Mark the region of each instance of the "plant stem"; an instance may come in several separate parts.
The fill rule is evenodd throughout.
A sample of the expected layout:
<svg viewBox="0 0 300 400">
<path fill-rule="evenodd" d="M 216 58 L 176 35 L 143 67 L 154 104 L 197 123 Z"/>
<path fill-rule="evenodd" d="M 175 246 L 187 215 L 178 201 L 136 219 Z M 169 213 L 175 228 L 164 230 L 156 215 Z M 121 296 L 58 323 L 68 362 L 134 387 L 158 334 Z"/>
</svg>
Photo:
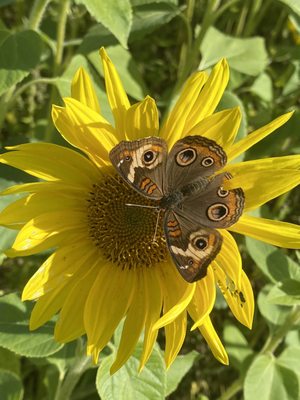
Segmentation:
<svg viewBox="0 0 300 400">
<path fill-rule="evenodd" d="M 298 324 L 300 321 L 300 307 L 298 306 L 294 306 L 290 313 L 288 315 L 286 319 L 284 324 L 281 326 L 271 335 L 269 337 L 260 353 L 263 354 L 269 353 L 273 353 L 281 343 L 285 336 L 293 326 Z"/>
<path fill-rule="evenodd" d="M 91 365 L 90 357 L 84 356 L 86 355 L 81 355 L 74 363 L 67 373 L 65 377 L 59 386 L 58 385 L 57 391 L 55 396 L 55 400 L 66 400 L 70 399 L 72 393 L 76 385 L 83 374 Z"/>
<path fill-rule="evenodd" d="M 67 18 L 68 12 L 69 10 L 70 0 L 61 0 L 60 4 L 58 25 L 57 26 L 57 32 L 56 51 L 54 59 L 53 75 L 55 78 L 58 74 L 62 63 L 65 37 Z M 53 127 L 50 123 L 47 127 L 44 138 L 46 142 L 52 142 Z M 49 100 L 49 105 L 48 109 L 50 114 L 51 107 L 55 100 L 56 92 L 56 88 L 52 87 Z"/>
<path fill-rule="evenodd" d="M 274 352 L 291 329 L 295 325 L 299 324 L 300 320 L 300 306 L 294 306 L 291 311 L 288 315 L 285 321 L 284 325 L 280 326 L 273 334 L 269 336 L 265 343 L 264 347 L 262 349 L 258 354 L 274 353 Z M 232 383 L 232 385 L 220 396 L 219 400 L 229 400 L 238 392 L 243 388 L 243 379 L 244 378 L 240 377 Z"/>
<path fill-rule="evenodd" d="M 38 29 L 43 17 L 46 8 L 49 1 L 50 0 L 36 0 L 32 8 L 29 18 L 28 24 L 28 28 L 35 30 L 37 30 Z"/>
<path fill-rule="evenodd" d="M 228 400 L 230 399 L 243 388 L 243 379 L 241 378 L 239 378 L 235 380 L 224 393 L 220 396 L 219 400 Z"/>
</svg>

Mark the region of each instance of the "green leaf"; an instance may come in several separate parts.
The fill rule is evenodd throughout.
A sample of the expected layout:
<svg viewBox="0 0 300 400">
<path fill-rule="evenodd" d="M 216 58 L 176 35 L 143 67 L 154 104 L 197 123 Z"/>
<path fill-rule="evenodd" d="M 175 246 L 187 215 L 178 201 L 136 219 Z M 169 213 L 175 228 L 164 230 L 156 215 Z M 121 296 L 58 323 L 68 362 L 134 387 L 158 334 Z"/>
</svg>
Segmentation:
<svg viewBox="0 0 300 400">
<path fill-rule="evenodd" d="M 294 331 L 289 331 L 286 336 L 285 341 L 286 344 L 292 347 L 299 347 L 300 349 L 300 330 L 292 330 Z"/>
<path fill-rule="evenodd" d="M 0 386 L 1 400 L 21 400 L 23 397 L 23 388 L 22 383 L 20 379 L 16 374 L 9 372 L 8 371 L 0 370 Z"/>
<path fill-rule="evenodd" d="M 282 3 L 286 5 L 294 12 L 299 16 L 300 16 L 300 5 L 299 0 L 278 0 Z"/>
<path fill-rule="evenodd" d="M 144 36 L 152 32 L 162 26 L 168 23 L 181 12 L 179 8 L 171 2 L 148 2 L 149 4 L 140 5 L 134 8 L 133 21 L 132 28 L 129 39 L 129 42 L 133 42 L 139 40 Z"/>
<path fill-rule="evenodd" d="M 268 299 L 271 303 L 285 305 L 296 305 L 300 304 L 300 284 L 299 280 L 288 279 L 278 283 L 270 292 L 268 296 Z"/>
<path fill-rule="evenodd" d="M 289 312 L 291 311 L 289 307 L 272 304 L 268 299 L 269 290 L 273 287 L 270 285 L 266 285 L 260 292 L 257 301 L 260 312 L 264 317 L 269 324 L 270 328 L 272 329 L 277 326 L 283 325 Z"/>
<path fill-rule="evenodd" d="M 246 245 L 249 253 L 251 257 L 256 264 L 263 273 L 274 283 L 288 279 L 295 279 L 299 280 L 300 272 L 298 264 L 290 258 L 284 254 L 282 250 L 280 250 L 273 246 L 263 242 L 257 240 L 252 238 L 246 237 Z"/>
<path fill-rule="evenodd" d="M 132 12 L 131 5 L 129 0 L 100 0 L 102 1 L 94 0 L 76 0 L 75 3 L 84 5 L 92 16 L 99 22 L 109 29 L 113 35 L 117 38 L 123 47 L 127 48 L 127 42 L 132 22 Z"/>
<path fill-rule="evenodd" d="M 4 348 L 0 348 L 0 370 L 5 370 L 15 374 L 15 375 L 19 376 L 20 374 L 20 357 L 18 356 L 14 353 Z"/>
<path fill-rule="evenodd" d="M 175 360 L 167 372 L 166 379 L 166 396 L 170 395 L 171 393 L 175 391 L 182 379 L 192 367 L 196 359 L 201 355 L 195 351 L 188 353 L 188 354 L 177 356 Z"/>
<path fill-rule="evenodd" d="M 111 376 L 109 372 L 110 367 L 114 359 L 114 355 L 110 355 L 102 360 L 97 373 L 96 384 L 97 390 L 102 400 L 109 400 L 113 399 L 124 400 L 146 400 L 150 399 L 161 400 L 165 399 L 166 374 L 163 360 L 160 351 L 156 348 L 154 348 L 151 356 L 142 372 L 138 373 L 139 359 L 142 352 L 142 344 L 138 344 L 134 354 L 121 369 Z"/>
<path fill-rule="evenodd" d="M 232 325 L 226 325 L 224 329 L 224 340 L 226 345 L 226 349 L 228 353 L 231 363 L 239 370 L 241 369 L 243 364 L 245 360 L 254 355 L 253 351 L 242 333 L 236 326 Z"/>
<path fill-rule="evenodd" d="M 280 366 L 272 355 L 259 355 L 252 364 L 247 373 L 244 385 L 244 394 L 245 400 L 261 399 L 266 400 L 294 400 L 299 398 L 299 389 L 297 375 L 292 371 Z"/>
<path fill-rule="evenodd" d="M 42 41 L 39 35 L 34 31 L 29 30 L 12 34 L 6 37 L 6 39 L 0 44 L 0 95 L 10 88 L 24 79 L 39 62 L 42 49 Z"/>
<path fill-rule="evenodd" d="M 222 58 L 226 58 L 228 61 L 231 68 L 242 73 L 253 76 L 256 76 L 263 72 L 268 63 L 268 58 L 264 39 L 259 37 L 246 38 L 246 39 L 232 37 L 224 34 L 212 26 L 207 32 L 201 46 L 202 58 L 199 69 L 205 69 L 217 63 Z"/>
<path fill-rule="evenodd" d="M 247 115 L 242 102 L 237 95 L 229 91 L 225 91 L 219 104 L 217 109 L 218 111 L 238 106 L 240 109 L 242 113 L 242 120 L 236 137 L 236 141 L 240 140 L 241 139 L 247 135 Z"/>
<path fill-rule="evenodd" d="M 135 99 L 142 100 L 149 92 L 144 82 L 137 66 L 130 52 L 118 45 L 106 48 L 108 54 L 117 68 L 117 70 L 120 76 L 125 89 L 128 94 Z M 99 52 L 98 51 L 89 53 L 87 57 L 92 64 L 101 76 L 103 76 L 103 73 L 101 61 L 99 59 Z"/>
<path fill-rule="evenodd" d="M 273 99 L 273 94 L 272 81 L 269 75 L 265 73 L 261 73 L 255 80 L 252 85 L 250 89 L 251 92 L 259 97 L 264 101 L 268 103 L 272 101 Z"/>
<path fill-rule="evenodd" d="M 31 308 L 29 305 L 22 303 L 16 294 L 10 294 L 0 298 L 0 346 L 10 350 L 18 354 L 30 357 L 44 357 L 54 353 L 61 349 L 63 345 L 55 342 L 53 336 L 54 322 L 49 322 L 37 330 L 29 332 L 28 321 L 30 314 Z"/>
<path fill-rule="evenodd" d="M 300 376 L 300 361 L 299 363 L 300 357 L 300 346 L 291 346 L 289 347 L 288 347 L 282 352 L 278 358 L 277 362 L 280 366 L 284 367 L 293 371 Z"/>
</svg>

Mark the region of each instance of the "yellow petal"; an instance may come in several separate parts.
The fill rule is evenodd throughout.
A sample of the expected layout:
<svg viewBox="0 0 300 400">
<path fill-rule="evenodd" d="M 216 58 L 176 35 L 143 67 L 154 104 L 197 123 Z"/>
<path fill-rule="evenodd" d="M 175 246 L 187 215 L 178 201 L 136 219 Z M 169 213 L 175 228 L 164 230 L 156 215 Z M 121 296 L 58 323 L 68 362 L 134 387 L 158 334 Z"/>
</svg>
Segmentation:
<svg viewBox="0 0 300 400">
<path fill-rule="evenodd" d="M 99 173 L 95 166 L 87 159 L 78 153 L 64 147 L 48 143 L 29 143 L 11 147 L 8 148 L 16 151 L 8 152 L 0 155 L 0 162 L 21 169 L 30 174 L 39 178 L 49 181 L 53 181 L 62 180 L 66 182 L 90 188 L 91 184 L 95 183 L 95 179 L 99 178 Z"/>
<path fill-rule="evenodd" d="M 226 365 L 230 364 L 229 363 L 228 356 L 225 349 L 216 332 L 213 326 L 209 316 L 207 316 L 203 324 L 199 327 L 199 329 L 204 338 L 208 344 L 215 358 L 222 363 Z"/>
<path fill-rule="evenodd" d="M 61 248 L 56 251 L 49 257 L 46 260 L 37 271 L 30 279 L 27 283 L 22 294 L 22 300 L 32 300 L 37 298 L 58 288 L 62 288 L 74 276 L 81 267 L 86 271 L 86 264 L 89 268 L 91 262 L 97 255 L 96 251 L 89 242 L 88 242 L 82 237 L 78 237 L 76 242 Z M 84 256 L 82 254 L 84 248 Z"/>
<path fill-rule="evenodd" d="M 116 358 L 110 369 L 111 374 L 115 373 L 127 360 L 133 352 L 137 343 L 142 330 L 144 328 L 147 310 L 146 305 L 145 291 L 146 289 L 145 274 L 136 272 L 137 276 L 137 283 L 136 290 L 134 296 L 134 300 L 130 306 L 124 323 L 121 339 L 119 344 Z"/>
<path fill-rule="evenodd" d="M 61 210 L 62 213 L 66 209 L 86 209 L 82 204 L 82 199 L 76 197 L 72 193 L 70 197 L 69 191 L 65 193 L 38 193 L 31 194 L 14 202 L 5 208 L 0 214 L 0 224 L 12 229 L 16 228 L 19 229 L 30 220 L 39 215 L 48 212 Z"/>
<path fill-rule="evenodd" d="M 143 137 L 152 136 L 157 136 L 158 132 L 159 125 L 158 118 L 158 111 L 156 105 L 155 100 L 148 96 L 144 100 L 135 104 L 128 109 L 126 115 L 125 129 L 128 140 L 135 140 Z"/>
<path fill-rule="evenodd" d="M 53 107 L 52 117 L 55 125 L 65 139 L 73 145 L 86 153 L 97 165 L 101 166 L 108 163 L 108 153 L 118 142 L 113 128 L 106 120 L 93 110 L 85 106 L 76 100 L 71 98 L 64 98 L 66 108 Z"/>
<path fill-rule="evenodd" d="M 194 321 L 194 323 L 190 330 L 193 330 L 202 324 L 204 319 L 209 315 L 214 305 L 216 296 L 216 292 L 214 274 L 210 266 L 207 271 L 207 275 L 200 280 L 196 282 L 196 289 L 192 300 L 188 306 L 188 311 Z"/>
<path fill-rule="evenodd" d="M 178 273 L 175 276 L 175 270 L 174 273 L 175 278 L 173 281 L 174 287 L 171 280 L 165 280 L 165 287 L 166 289 L 162 292 L 169 298 L 165 298 L 164 308 L 165 312 L 163 316 L 154 324 L 153 329 L 155 330 L 165 326 L 172 322 L 185 310 L 192 299 L 194 295 L 196 287 L 196 283 L 188 284 L 180 277 Z M 175 279 L 178 279 L 179 285 L 174 284 Z M 176 286 L 179 288 L 175 291 Z"/>
<path fill-rule="evenodd" d="M 84 323 L 88 338 L 88 354 L 94 354 L 94 358 L 103 348 L 111 338 L 114 332 L 121 320 L 125 315 L 133 299 L 136 288 L 136 271 L 122 270 L 109 263 L 100 268 L 98 275 L 91 289 L 85 305 L 84 316 Z"/>
<path fill-rule="evenodd" d="M 30 330 L 34 330 L 40 327 L 46 322 L 51 319 L 53 315 L 57 313 L 63 305 L 64 301 L 72 287 L 72 286 L 69 282 L 62 290 L 59 288 L 41 297 L 36 303 L 31 313 L 30 320 Z"/>
<path fill-rule="evenodd" d="M 165 122 L 162 127 L 160 134 L 163 138 L 169 142 L 170 147 L 185 134 L 186 130 L 185 126 L 186 120 L 192 109 L 198 97 L 200 92 L 208 78 L 207 74 L 204 72 L 197 72 L 192 75 L 186 82 L 182 91 L 174 107 L 168 116 Z"/>
<path fill-rule="evenodd" d="M 244 161 L 239 163 L 231 164 L 226 165 L 222 170 L 222 172 L 226 171 L 231 173 L 230 174 L 234 177 L 238 175 L 241 175 L 250 171 L 255 172 L 271 170 L 273 171 L 277 169 L 289 169 L 293 170 L 300 169 L 300 155 L 288 155 L 290 156 L 273 157 L 267 158 L 248 161 Z"/>
<path fill-rule="evenodd" d="M 246 274 L 242 270 L 241 279 L 241 283 L 239 287 L 225 274 L 221 268 L 216 268 L 215 271 L 216 276 L 218 285 L 233 314 L 239 321 L 250 329 L 251 329 L 253 320 L 254 308 L 254 300 L 252 288 Z"/>
<path fill-rule="evenodd" d="M 73 78 L 71 88 L 71 96 L 80 102 L 94 110 L 95 112 L 100 113 L 100 107 L 94 87 L 90 77 L 86 71 L 81 66 L 77 71 Z"/>
<path fill-rule="evenodd" d="M 229 161 L 237 157 L 253 146 L 255 144 L 260 141 L 265 137 L 277 129 L 289 120 L 293 114 L 293 112 L 289 112 L 277 118 L 266 125 L 258 129 L 236 143 L 228 150 L 227 155 Z"/>
<path fill-rule="evenodd" d="M 12 248 L 16 253 L 8 251 L 6 253 L 7 255 L 12 256 L 30 255 L 40 251 L 54 246 L 58 244 L 58 240 L 68 232 L 70 239 L 75 232 L 75 235 L 79 236 L 82 231 L 86 232 L 86 227 L 84 223 L 86 216 L 86 212 L 70 211 L 71 210 L 63 212 L 50 212 L 46 214 L 42 214 L 29 221 L 20 231 L 16 238 Z"/>
<path fill-rule="evenodd" d="M 172 363 L 175 359 L 179 352 L 183 344 L 185 338 L 187 325 L 186 311 L 182 312 L 174 321 L 165 327 L 166 346 L 165 347 L 165 359 L 166 367 L 169 368 Z"/>
<path fill-rule="evenodd" d="M 242 115 L 238 106 L 234 108 L 218 112 L 211 115 L 202 120 L 194 126 L 191 130 L 187 132 L 187 135 L 200 135 L 208 138 L 213 140 L 217 143 L 227 152 L 234 140 L 238 131 L 240 124 Z"/>
<path fill-rule="evenodd" d="M 98 274 L 99 268 L 99 264 L 97 260 L 95 263 L 95 256 L 93 261 L 92 258 L 89 263 L 87 263 L 86 275 L 80 279 L 75 278 L 72 285 L 72 289 L 70 291 L 63 304 L 57 323 L 56 323 L 54 335 L 56 340 L 60 342 L 68 342 L 73 340 L 85 333 L 84 321 L 83 317 L 84 313 L 85 304 L 91 288 Z"/>
<path fill-rule="evenodd" d="M 0 192 L 0 195 L 5 195 L 16 194 L 25 192 L 32 193 L 36 193 L 47 192 L 52 193 L 61 192 L 65 193 L 66 192 L 71 193 L 75 196 L 86 196 L 86 189 L 83 187 L 74 186 L 65 182 L 55 181 L 57 182 L 41 182 L 27 183 L 18 185 L 14 185 L 7 188 Z"/>
<path fill-rule="evenodd" d="M 300 225 L 293 224 L 284 222 L 249 216 L 250 215 L 243 215 L 236 224 L 235 224 L 229 229 L 235 232 L 249 236 L 254 238 L 280 247 L 287 248 L 296 249 L 300 248 Z"/>
<path fill-rule="evenodd" d="M 184 98 L 180 95 L 179 102 L 180 100 L 179 106 L 185 109 L 181 116 L 182 120 L 173 116 L 177 103 L 172 113 L 172 117 L 169 124 L 170 126 L 168 130 L 164 127 L 161 135 L 168 140 L 170 147 L 187 132 L 190 132 L 199 122 L 213 113 L 221 98 L 227 85 L 229 78 L 229 68 L 226 60 L 222 59 L 213 69 L 202 90 L 198 89 L 198 93 L 193 93 L 193 99 L 189 105 L 189 97 Z M 200 75 L 198 78 L 202 85 L 201 87 L 198 82 L 198 87 L 202 88 L 203 84 L 206 79 L 206 75 Z M 182 92 L 185 92 L 188 87 L 187 85 Z M 190 80 L 187 84 L 190 85 Z"/>
<path fill-rule="evenodd" d="M 119 140 L 124 140 L 125 124 L 125 116 L 126 112 L 130 105 L 127 95 L 124 89 L 119 76 L 112 62 L 108 56 L 103 46 L 100 50 L 100 55 L 102 59 L 104 73 L 105 79 L 106 90 L 110 107 L 114 116 L 116 130 Z"/>
<path fill-rule="evenodd" d="M 229 77 L 229 67 L 227 62 L 225 59 L 221 59 L 212 70 L 208 80 L 202 90 L 199 94 L 197 100 L 188 116 L 186 123 L 186 129 L 190 130 L 199 122 L 206 117 L 212 114 L 217 106 L 221 98 L 228 83 Z"/>
<path fill-rule="evenodd" d="M 144 339 L 143 351 L 140 360 L 139 372 L 143 368 L 150 356 L 155 342 L 157 337 L 158 331 L 152 329 L 154 324 L 159 317 L 162 309 L 162 294 L 161 289 L 159 284 L 161 264 L 154 269 L 152 268 L 145 271 L 146 276 L 145 283 L 145 290 L 146 312 L 145 328 Z"/>
<path fill-rule="evenodd" d="M 240 285 L 241 276 L 242 272 L 242 262 L 240 253 L 237 245 L 235 240 L 230 233 L 225 230 L 219 230 L 222 235 L 223 239 L 221 250 L 216 257 L 212 264 L 213 268 L 215 268 L 215 260 L 217 263 L 218 267 L 222 269 L 225 274 L 238 286 Z"/>
<path fill-rule="evenodd" d="M 245 195 L 245 204 L 244 211 L 254 209 L 290 190 L 300 183 L 300 171 L 288 169 L 273 169 L 268 170 L 251 171 L 237 175 L 232 179 L 226 180 L 223 185 L 224 189 L 228 190 L 236 188 L 242 188 Z"/>
</svg>

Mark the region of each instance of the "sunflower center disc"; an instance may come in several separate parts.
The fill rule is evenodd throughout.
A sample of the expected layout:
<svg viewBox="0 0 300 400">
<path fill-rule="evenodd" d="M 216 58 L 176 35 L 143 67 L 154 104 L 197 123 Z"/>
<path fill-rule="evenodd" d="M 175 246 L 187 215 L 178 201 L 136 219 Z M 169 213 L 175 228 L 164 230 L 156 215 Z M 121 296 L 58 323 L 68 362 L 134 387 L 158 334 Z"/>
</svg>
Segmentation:
<svg viewBox="0 0 300 400">
<path fill-rule="evenodd" d="M 107 259 L 117 264 L 123 268 L 144 267 L 149 267 L 159 262 L 167 260 L 167 249 L 162 228 L 161 219 L 159 220 L 157 233 L 154 241 L 154 235 L 157 218 L 157 211 L 154 209 L 132 206 L 128 206 L 128 204 L 144 205 L 157 205 L 140 195 L 127 185 L 120 177 L 107 176 L 98 184 L 94 184 L 88 199 L 88 210 L 89 232 L 91 238 Z"/>
</svg>

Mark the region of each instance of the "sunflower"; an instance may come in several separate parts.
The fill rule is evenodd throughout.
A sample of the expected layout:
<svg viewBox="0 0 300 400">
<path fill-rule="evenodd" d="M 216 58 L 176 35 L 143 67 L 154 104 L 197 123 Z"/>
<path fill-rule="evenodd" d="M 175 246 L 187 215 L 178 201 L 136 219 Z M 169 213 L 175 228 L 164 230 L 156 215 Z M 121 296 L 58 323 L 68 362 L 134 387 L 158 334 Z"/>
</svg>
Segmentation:
<svg viewBox="0 0 300 400">
<path fill-rule="evenodd" d="M 97 362 L 99 354 L 111 338 L 120 321 L 124 320 L 121 338 L 111 372 L 117 371 L 131 355 L 142 332 L 144 333 L 140 369 L 144 366 L 150 355 L 160 327 L 165 329 L 165 360 L 167 367 L 171 364 L 180 350 L 185 339 L 188 313 L 194 322 L 192 329 L 198 328 L 217 359 L 224 364 L 228 364 L 228 356 L 214 328 L 210 318 L 216 295 L 216 285 L 220 288 L 234 316 L 244 325 L 251 328 L 254 308 L 253 293 L 248 279 L 242 268 L 241 256 L 233 236 L 225 229 L 219 230 L 223 238 L 221 250 L 209 267 L 205 278 L 189 284 L 179 275 L 169 255 L 162 230 L 159 225 L 155 243 L 152 239 L 156 223 L 156 213 L 145 207 L 129 207 L 128 203 L 148 205 L 150 201 L 131 189 L 117 174 L 109 160 L 108 153 L 122 140 L 130 140 L 150 136 L 159 136 L 165 139 L 169 147 L 185 135 L 200 135 L 213 140 L 225 150 L 229 162 L 222 169 L 233 177 L 224 184 L 224 190 L 242 188 L 245 196 L 244 215 L 228 230 L 255 238 L 281 247 L 300 248 L 299 226 L 251 216 L 247 212 L 293 188 L 300 182 L 300 156 L 277 157 L 251 161 L 230 163 L 234 159 L 286 122 L 293 113 L 283 115 L 239 141 L 234 141 L 242 118 L 238 107 L 214 113 L 229 80 L 229 70 L 226 60 L 221 60 L 208 76 L 206 72 L 196 72 L 188 79 L 171 111 L 160 129 L 158 111 L 154 100 L 148 96 L 142 101 L 131 105 L 115 68 L 105 51 L 101 51 L 107 96 L 115 123 L 113 127 L 103 116 L 91 80 L 83 68 L 79 69 L 73 78 L 70 98 L 64 98 L 65 107 L 53 106 L 52 117 L 56 127 L 66 141 L 80 151 L 48 143 L 32 143 L 15 146 L 0 157 L 0 162 L 23 170 L 40 179 L 36 182 L 17 185 L 6 189 L 2 194 L 26 193 L 0 213 L 0 223 L 9 228 L 20 230 L 12 247 L 6 253 L 9 257 L 26 256 L 53 248 L 52 253 L 24 287 L 22 300 L 36 300 L 30 319 L 30 329 L 36 329 L 59 312 L 54 334 L 58 342 L 69 342 L 82 335 L 87 334 L 87 353 Z"/>
</svg>

